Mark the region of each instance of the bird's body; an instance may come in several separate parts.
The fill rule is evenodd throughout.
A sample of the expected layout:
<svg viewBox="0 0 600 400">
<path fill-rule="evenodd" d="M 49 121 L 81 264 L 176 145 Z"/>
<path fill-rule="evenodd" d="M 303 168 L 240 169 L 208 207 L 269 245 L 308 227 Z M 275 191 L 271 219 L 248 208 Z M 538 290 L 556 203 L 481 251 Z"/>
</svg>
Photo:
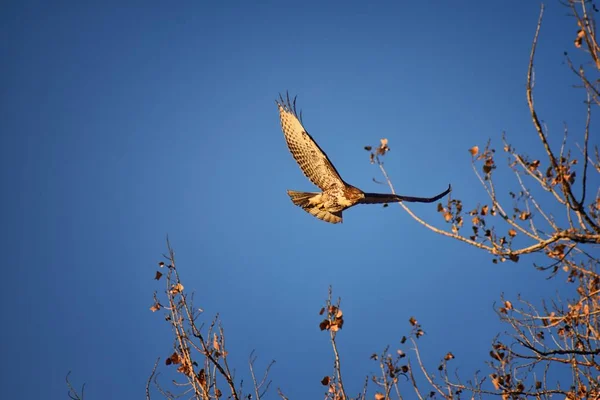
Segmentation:
<svg viewBox="0 0 600 400">
<path fill-rule="evenodd" d="M 376 204 L 405 201 L 410 202 L 433 202 L 443 197 L 450 192 L 451 188 L 432 198 L 426 198 L 403 196 L 392 194 L 386 194 L 366 193 L 359 189 L 346 183 L 341 177 L 325 153 L 317 144 L 304 128 L 296 111 L 295 100 L 291 102 L 288 96 L 285 102 L 281 96 L 277 104 L 278 105 L 282 129 L 289 149 L 303 172 L 323 192 L 300 192 L 288 190 L 288 194 L 293 202 L 309 213 L 322 220 L 332 223 L 342 222 L 342 211 L 357 204 Z"/>
</svg>

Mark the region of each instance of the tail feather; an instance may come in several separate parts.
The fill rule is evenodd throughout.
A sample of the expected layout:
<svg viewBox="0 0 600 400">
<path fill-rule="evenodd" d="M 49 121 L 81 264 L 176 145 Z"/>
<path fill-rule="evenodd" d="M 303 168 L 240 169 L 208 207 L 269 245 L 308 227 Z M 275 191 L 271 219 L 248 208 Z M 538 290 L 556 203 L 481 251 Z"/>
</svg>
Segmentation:
<svg viewBox="0 0 600 400">
<path fill-rule="evenodd" d="M 310 205 L 310 199 L 315 196 L 319 194 L 320 193 L 310 192 L 301 192 L 289 190 L 287 192 L 291 199 L 294 204 L 303 208 L 309 207 Z"/>
<path fill-rule="evenodd" d="M 336 224 L 342 222 L 342 212 L 340 211 L 332 213 L 321 208 L 318 201 L 311 203 L 311 199 L 315 198 L 315 196 L 318 196 L 322 193 L 308 192 L 301 192 L 289 190 L 287 192 L 294 204 L 303 208 L 304 210 L 317 218 L 330 223 Z"/>
</svg>

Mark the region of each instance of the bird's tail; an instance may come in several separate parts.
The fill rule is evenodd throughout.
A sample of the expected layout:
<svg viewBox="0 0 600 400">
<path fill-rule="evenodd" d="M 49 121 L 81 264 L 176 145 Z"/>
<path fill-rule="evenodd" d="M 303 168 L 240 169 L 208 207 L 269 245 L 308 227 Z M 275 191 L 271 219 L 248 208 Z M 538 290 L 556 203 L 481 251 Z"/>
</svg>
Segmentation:
<svg viewBox="0 0 600 400">
<path fill-rule="evenodd" d="M 310 199 L 319 193 L 309 192 L 301 192 L 290 190 L 287 191 L 287 192 L 291 199 L 294 204 L 301 207 L 306 209 L 306 208 L 310 206 Z"/>
<path fill-rule="evenodd" d="M 300 192 L 289 190 L 287 192 L 294 204 L 303 208 L 304 210 L 317 218 L 330 223 L 336 224 L 342 222 L 342 211 L 332 212 L 325 210 L 320 202 L 320 197 L 321 193 L 309 192 Z"/>
</svg>

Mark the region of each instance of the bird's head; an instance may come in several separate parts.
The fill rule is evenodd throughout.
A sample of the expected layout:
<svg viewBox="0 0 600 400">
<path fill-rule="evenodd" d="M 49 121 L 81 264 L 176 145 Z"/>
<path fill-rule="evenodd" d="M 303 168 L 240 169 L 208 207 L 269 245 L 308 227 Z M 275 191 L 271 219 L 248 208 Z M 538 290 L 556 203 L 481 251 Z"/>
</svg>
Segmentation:
<svg viewBox="0 0 600 400">
<path fill-rule="evenodd" d="M 345 191 L 345 197 L 350 200 L 354 202 L 359 200 L 365 198 L 365 193 L 361 190 L 353 186 L 349 185 L 348 185 Z"/>
</svg>

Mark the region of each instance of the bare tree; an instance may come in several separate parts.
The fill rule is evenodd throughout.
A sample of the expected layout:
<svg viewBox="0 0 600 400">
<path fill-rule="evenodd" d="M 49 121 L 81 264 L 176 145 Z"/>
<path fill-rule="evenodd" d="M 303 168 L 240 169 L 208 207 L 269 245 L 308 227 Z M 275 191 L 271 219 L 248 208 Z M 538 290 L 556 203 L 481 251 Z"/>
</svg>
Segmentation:
<svg viewBox="0 0 600 400">
<path fill-rule="evenodd" d="M 257 357 L 252 353 L 249 359 L 249 367 L 252 383 L 251 393 L 245 396 L 241 381 L 236 386 L 236 380 L 228 361 L 228 353 L 226 349 L 225 332 L 218 315 L 206 326 L 200 322 L 203 311 L 193 306 L 193 294 L 186 293 L 175 263 L 175 254 L 167 239 L 168 253 L 165 257 L 168 263 L 160 262 L 159 266 L 166 269 L 166 275 L 156 270 L 155 280 L 159 280 L 165 275 L 165 302 L 161 302 L 156 292 L 151 311 L 165 310 L 165 320 L 172 328 L 174 341 L 171 355 L 166 358 L 166 365 L 176 366 L 183 381 L 172 383 L 177 393 L 161 386 L 154 368 L 149 378 L 146 390 L 147 398 L 150 399 L 150 382 L 152 381 L 162 397 L 170 399 L 182 396 L 205 400 L 216 399 L 223 397 L 235 399 L 249 398 L 262 399 L 272 382 L 267 377 L 274 360 L 269 364 L 262 376 L 256 377 L 254 365 Z"/>
<path fill-rule="evenodd" d="M 565 51 L 566 66 L 578 77 L 585 99 L 586 118 L 582 135 L 573 140 L 566 126 L 560 143 L 553 143 L 541 121 L 534 99 L 534 79 L 535 55 L 542 25 L 544 10 L 542 5 L 527 67 L 525 94 L 535 134 L 546 156 L 545 160 L 532 159 L 514 147 L 503 137 L 503 150 L 509 157 L 507 168 L 515 175 L 514 187 L 501 190 L 494 180 L 496 168 L 496 152 L 489 142 L 482 148 L 474 145 L 470 150 L 474 174 L 487 193 L 488 201 L 467 209 L 460 199 L 449 199 L 446 205 L 439 204 L 438 209 L 447 225 L 443 229 L 421 219 L 405 203 L 398 203 L 415 220 L 431 231 L 467 244 L 489 253 L 494 263 L 510 261 L 519 262 L 521 256 L 534 253 L 544 255 L 547 261 L 544 265 L 534 264 L 535 268 L 549 273 L 550 277 L 565 276 L 564 294 L 572 297 L 528 300 L 521 298 L 512 300 L 501 297 L 496 309 L 499 319 L 510 329 L 493 339 L 488 363 L 489 374 L 479 375 L 463 383 L 459 377 L 450 376 L 449 371 L 454 355 L 450 352 L 443 356 L 436 369 L 423 365 L 417 340 L 424 334 L 422 328 L 415 318 L 411 318 L 412 331 L 408 338 L 402 338 L 401 343 L 412 346 L 415 370 L 402 347 L 391 353 L 389 348 L 371 357 L 379 363 L 381 375 L 369 377 L 376 386 L 375 399 L 403 398 L 403 393 L 411 398 L 441 397 L 446 399 L 496 397 L 504 399 L 549 399 L 554 395 L 560 395 L 567 399 L 600 399 L 600 291 L 599 258 L 593 253 L 600 241 L 600 189 L 592 184 L 591 174 L 600 174 L 600 159 L 598 147 L 590 148 L 590 130 L 592 109 L 600 104 L 600 48 L 596 39 L 596 27 L 593 12 L 599 11 L 591 1 L 572 0 L 565 3 L 579 28 L 574 43 L 576 50 L 584 53 L 588 61 L 577 67 Z M 367 145 L 371 162 L 378 166 L 393 193 L 393 185 L 384 167 L 383 158 L 389 150 L 387 139 L 375 148 Z M 330 397 L 343 400 L 347 391 L 340 379 L 333 383 L 336 389 Z M 333 331 L 330 340 L 338 360 Z M 367 392 L 366 387 L 357 398 L 364 399 Z M 336 364 L 336 373 L 340 374 L 340 365 Z M 339 302 L 334 310 L 339 313 Z"/>
</svg>

